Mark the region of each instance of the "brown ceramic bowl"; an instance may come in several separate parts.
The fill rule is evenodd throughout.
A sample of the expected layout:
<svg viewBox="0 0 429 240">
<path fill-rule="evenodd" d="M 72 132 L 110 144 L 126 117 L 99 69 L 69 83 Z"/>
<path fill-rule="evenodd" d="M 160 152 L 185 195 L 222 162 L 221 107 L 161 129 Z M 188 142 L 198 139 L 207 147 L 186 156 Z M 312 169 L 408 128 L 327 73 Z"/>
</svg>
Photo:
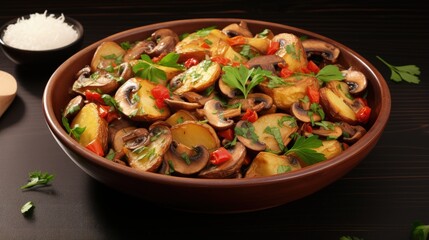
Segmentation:
<svg viewBox="0 0 429 240">
<path fill-rule="evenodd" d="M 134 41 L 150 35 L 154 31 L 160 28 L 170 28 L 179 33 L 191 32 L 209 26 L 215 26 L 221 28 L 231 23 L 238 23 L 241 19 L 193 19 L 166 22 L 139 27 L 115 34 L 97 42 L 81 50 L 66 61 L 54 72 L 46 86 L 43 98 L 44 112 L 48 126 L 57 142 L 72 160 L 76 164 L 89 175 L 108 186 L 118 190 L 167 207 L 186 211 L 212 213 L 229 213 L 255 211 L 275 207 L 307 196 L 323 188 L 342 177 L 364 159 L 377 143 L 384 129 L 389 117 L 391 104 L 390 93 L 384 79 L 374 66 L 357 53 L 340 43 L 315 33 L 289 26 L 275 23 L 245 19 L 251 31 L 255 33 L 267 28 L 271 29 L 274 33 L 290 32 L 300 36 L 304 35 L 329 42 L 337 46 L 341 51 L 340 62 L 345 66 L 352 66 L 364 73 L 369 81 L 368 93 L 368 101 L 373 110 L 368 124 L 368 134 L 338 156 L 326 161 L 289 173 L 266 177 L 234 179 L 203 179 L 169 176 L 156 173 L 141 172 L 131 168 L 114 163 L 96 155 L 78 144 L 64 130 L 61 123 L 61 111 L 70 100 L 69 91 L 77 72 L 90 62 L 95 51 L 102 41 L 110 40 L 119 42 L 126 41 Z"/>
</svg>

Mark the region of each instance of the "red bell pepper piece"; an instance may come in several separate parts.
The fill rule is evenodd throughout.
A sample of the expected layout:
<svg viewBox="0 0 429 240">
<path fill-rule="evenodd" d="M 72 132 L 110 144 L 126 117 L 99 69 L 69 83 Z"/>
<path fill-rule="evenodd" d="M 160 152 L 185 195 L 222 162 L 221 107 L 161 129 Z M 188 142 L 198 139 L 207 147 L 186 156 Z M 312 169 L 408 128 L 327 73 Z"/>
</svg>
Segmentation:
<svg viewBox="0 0 429 240">
<path fill-rule="evenodd" d="M 232 158 L 232 154 L 227 150 L 223 147 L 221 147 L 211 153 L 210 162 L 215 165 L 218 165 L 223 163 L 231 159 Z"/>
<path fill-rule="evenodd" d="M 93 91 L 89 90 L 86 90 L 84 93 L 86 100 L 90 101 L 91 102 L 99 103 L 100 104 L 104 104 L 104 100 L 102 98 L 100 93 Z"/>
<path fill-rule="evenodd" d="M 231 128 L 221 131 L 218 132 L 218 136 L 219 136 L 228 140 L 231 141 L 234 139 L 234 130 Z"/>
<path fill-rule="evenodd" d="M 356 117 L 359 122 L 366 123 L 369 119 L 371 111 L 371 108 L 367 106 L 363 106 L 357 111 L 356 116 Z"/>
<path fill-rule="evenodd" d="M 236 37 L 228 38 L 227 41 L 228 42 L 230 46 L 243 45 L 247 43 L 247 41 L 245 37 L 241 36 L 234 36 Z"/>
<path fill-rule="evenodd" d="M 198 64 L 199 62 L 200 61 L 195 58 L 190 58 L 188 59 L 184 62 L 184 66 L 187 68 L 189 68 Z"/>
<path fill-rule="evenodd" d="M 294 72 L 290 70 L 286 67 L 283 67 L 280 72 L 280 77 L 285 78 L 286 78 L 292 75 L 293 73 Z"/>
<path fill-rule="evenodd" d="M 230 60 L 227 58 L 220 56 L 215 56 L 211 58 L 211 61 L 216 62 L 222 65 L 226 65 L 229 64 Z"/>
<path fill-rule="evenodd" d="M 320 94 L 318 90 L 313 88 L 314 87 L 308 86 L 306 89 L 306 94 L 308 97 L 311 103 L 319 103 L 320 99 Z"/>
<path fill-rule="evenodd" d="M 256 111 L 249 109 L 247 109 L 245 113 L 242 117 L 241 120 L 246 120 L 253 123 L 254 122 L 258 119 L 258 116 Z"/>
<path fill-rule="evenodd" d="M 162 108 L 166 106 L 164 100 L 170 98 L 170 94 L 168 88 L 160 84 L 156 85 L 151 91 L 151 93 L 153 96 L 155 100 L 155 103 L 158 108 Z"/>
<path fill-rule="evenodd" d="M 86 148 L 95 153 L 98 155 L 103 157 L 104 156 L 104 152 L 101 142 L 98 140 L 96 139 L 94 140 L 87 145 Z"/>
<path fill-rule="evenodd" d="M 316 74 L 320 71 L 320 69 L 314 62 L 310 60 L 309 62 L 308 60 L 307 69 L 310 71 Z"/>
<path fill-rule="evenodd" d="M 280 46 L 280 42 L 272 41 L 271 41 L 268 48 L 267 53 L 267 55 L 272 55 L 274 54 L 279 50 Z"/>
</svg>

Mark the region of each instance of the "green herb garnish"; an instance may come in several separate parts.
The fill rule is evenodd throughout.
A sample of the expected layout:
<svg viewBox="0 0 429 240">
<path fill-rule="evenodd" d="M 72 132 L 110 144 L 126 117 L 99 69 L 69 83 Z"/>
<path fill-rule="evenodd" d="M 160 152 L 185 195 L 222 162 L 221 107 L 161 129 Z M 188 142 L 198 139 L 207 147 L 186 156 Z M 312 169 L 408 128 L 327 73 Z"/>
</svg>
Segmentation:
<svg viewBox="0 0 429 240">
<path fill-rule="evenodd" d="M 429 235 L 429 225 L 425 225 L 421 222 L 417 221 L 413 223 L 413 228 L 411 234 L 411 240 L 427 240 Z"/>
<path fill-rule="evenodd" d="M 33 203 L 31 202 L 33 201 L 29 201 L 27 202 L 22 206 L 20 211 L 21 211 L 22 214 L 27 214 L 31 212 L 29 211 L 35 208 L 35 207 Z"/>
<path fill-rule="evenodd" d="M 343 74 L 341 72 L 337 66 L 333 65 L 327 65 L 321 69 L 320 70 L 316 75 L 316 78 L 321 81 L 326 82 L 338 80 L 343 80 L 344 78 Z"/>
<path fill-rule="evenodd" d="M 396 82 L 401 82 L 402 80 L 407 82 L 410 83 L 419 84 L 420 80 L 419 77 L 420 73 L 421 73 L 419 68 L 415 65 L 411 65 L 395 66 L 388 63 L 380 57 L 376 55 L 376 57 L 386 65 L 388 66 L 391 71 L 391 74 L 390 79 Z"/>
<path fill-rule="evenodd" d="M 29 182 L 21 187 L 20 189 L 28 189 L 37 186 L 45 186 L 47 185 L 53 180 L 54 176 L 54 175 L 47 173 L 43 173 L 40 171 L 35 171 L 30 173 L 29 174 Z"/>
<path fill-rule="evenodd" d="M 222 79 L 226 84 L 233 88 L 239 89 L 243 94 L 244 98 L 246 99 L 251 90 L 260 83 L 265 80 L 265 76 L 273 74 L 269 71 L 263 70 L 259 67 L 250 69 L 247 68 L 243 65 L 238 66 L 240 67 L 224 66 L 222 69 L 224 72 Z"/>
<path fill-rule="evenodd" d="M 302 136 L 298 136 L 293 146 L 288 150 L 287 150 L 285 154 L 295 153 L 300 159 L 304 161 L 308 164 L 310 165 L 326 160 L 326 157 L 321 153 L 317 152 L 314 148 L 317 148 L 323 145 L 321 140 L 315 135 L 313 135 L 307 138 Z"/>
<path fill-rule="evenodd" d="M 68 119 L 66 117 L 62 117 L 62 123 L 66 130 L 68 134 L 73 136 L 78 142 L 80 139 L 81 134 L 85 131 L 86 127 L 81 127 L 78 125 L 74 126 L 76 127 L 71 128 L 69 124 Z"/>
</svg>

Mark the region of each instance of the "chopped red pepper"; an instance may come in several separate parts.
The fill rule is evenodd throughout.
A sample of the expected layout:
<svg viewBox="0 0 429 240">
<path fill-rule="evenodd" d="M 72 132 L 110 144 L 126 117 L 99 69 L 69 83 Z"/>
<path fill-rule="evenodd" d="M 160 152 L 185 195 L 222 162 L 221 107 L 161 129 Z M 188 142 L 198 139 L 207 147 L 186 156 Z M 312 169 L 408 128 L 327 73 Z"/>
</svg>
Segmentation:
<svg viewBox="0 0 429 240">
<path fill-rule="evenodd" d="M 286 78 L 292 75 L 293 73 L 294 72 L 290 70 L 286 67 L 283 67 L 280 72 L 280 77 L 285 78 Z"/>
<path fill-rule="evenodd" d="M 309 62 L 308 60 L 307 69 L 310 71 L 316 74 L 320 71 L 320 69 L 314 62 L 310 60 Z"/>
<path fill-rule="evenodd" d="M 356 114 L 356 117 L 359 122 L 366 123 L 369 119 L 371 111 L 371 108 L 367 106 L 362 106 L 364 107 L 360 108 Z"/>
<path fill-rule="evenodd" d="M 241 36 L 234 36 L 236 37 L 228 38 L 227 41 L 228 42 L 230 46 L 243 45 L 247 43 L 247 41 L 245 37 Z"/>
<path fill-rule="evenodd" d="M 89 90 L 86 90 L 84 93 L 86 100 L 90 101 L 91 102 L 99 103 L 100 104 L 104 104 L 104 100 L 102 98 L 100 93 L 93 91 Z"/>
<path fill-rule="evenodd" d="M 228 140 L 231 141 L 234 139 L 234 130 L 231 128 L 221 131 L 219 131 L 218 134 L 219 136 Z"/>
<path fill-rule="evenodd" d="M 245 113 L 242 117 L 241 120 L 246 120 L 250 122 L 255 122 L 258 118 L 257 112 L 253 110 L 249 109 L 247 109 Z"/>
<path fill-rule="evenodd" d="M 267 55 L 272 55 L 274 54 L 279 50 L 280 46 L 280 42 L 272 41 L 271 41 L 268 48 L 267 53 Z"/>
<path fill-rule="evenodd" d="M 104 156 L 104 152 L 101 142 L 97 139 L 94 140 L 87 145 L 86 148 L 100 156 Z"/>
<path fill-rule="evenodd" d="M 218 165 L 223 163 L 231 159 L 232 158 L 232 154 L 227 150 L 223 147 L 221 147 L 211 153 L 210 160 L 211 163 L 215 165 Z"/>
<path fill-rule="evenodd" d="M 201 44 L 201 47 L 207 49 L 211 48 L 210 47 L 210 45 L 205 42 Z"/>
<path fill-rule="evenodd" d="M 211 58 L 211 61 L 216 62 L 222 65 L 227 65 L 230 61 L 229 59 L 221 56 L 215 56 Z"/>
<path fill-rule="evenodd" d="M 305 123 L 304 128 L 305 132 L 310 133 L 312 133 L 313 129 L 311 125 L 307 123 Z"/>
<path fill-rule="evenodd" d="M 167 55 L 168 54 L 164 52 L 162 53 L 158 56 L 157 57 L 153 57 L 152 60 L 154 63 L 158 63 L 161 59 Z"/>
<path fill-rule="evenodd" d="M 308 97 L 311 103 L 319 103 L 320 99 L 320 94 L 318 90 L 313 88 L 314 87 L 308 86 L 306 89 L 306 94 Z"/>
<path fill-rule="evenodd" d="M 160 84 L 156 85 L 151 91 L 152 94 L 155 99 L 155 103 L 158 108 L 162 108 L 166 106 L 164 100 L 170 98 L 170 94 L 168 88 Z"/>
<path fill-rule="evenodd" d="M 187 68 L 189 68 L 198 64 L 199 62 L 200 61 L 195 58 L 190 58 L 188 59 L 184 62 L 184 66 Z"/>
</svg>

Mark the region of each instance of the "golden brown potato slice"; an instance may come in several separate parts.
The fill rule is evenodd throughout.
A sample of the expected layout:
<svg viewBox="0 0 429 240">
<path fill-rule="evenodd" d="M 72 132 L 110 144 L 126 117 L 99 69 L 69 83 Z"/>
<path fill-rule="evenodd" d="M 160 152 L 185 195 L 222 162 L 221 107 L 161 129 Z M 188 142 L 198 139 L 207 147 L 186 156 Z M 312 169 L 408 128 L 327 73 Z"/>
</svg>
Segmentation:
<svg viewBox="0 0 429 240">
<path fill-rule="evenodd" d="M 91 71 L 95 72 L 98 69 L 104 69 L 113 63 L 117 57 L 123 56 L 126 52 L 120 45 L 115 42 L 110 41 L 106 41 L 106 42 L 101 43 L 96 50 L 93 57 L 90 65 L 91 67 Z"/>
<path fill-rule="evenodd" d="M 159 109 L 155 103 L 155 100 L 151 92 L 151 90 L 157 85 L 149 81 L 139 78 L 131 78 L 120 87 L 117 91 L 114 97 L 119 106 L 120 111 L 130 118 L 137 121 L 149 121 L 164 120 L 170 116 L 170 109 L 166 106 Z"/>
<path fill-rule="evenodd" d="M 161 165 L 163 160 L 163 155 L 167 152 L 172 141 L 171 133 L 168 127 L 160 125 L 158 125 L 151 129 L 148 138 L 149 136 L 150 141 L 148 145 L 137 148 L 133 150 L 124 147 L 124 151 L 127 157 L 130 166 L 141 171 L 156 172 Z"/>
<path fill-rule="evenodd" d="M 309 85 L 315 89 L 319 89 L 319 85 L 318 80 L 314 77 L 308 76 L 306 77 L 302 76 L 298 78 L 296 77 L 292 77 L 285 79 L 286 85 L 282 85 L 278 87 L 274 88 L 269 88 L 266 81 L 260 84 L 260 89 L 265 93 L 273 98 L 274 105 L 279 109 L 283 110 L 288 112 L 292 104 L 298 101 L 306 95 L 306 90 Z"/>
<path fill-rule="evenodd" d="M 219 64 L 215 62 L 209 60 L 205 60 L 192 67 L 187 70 L 181 75 L 180 84 L 178 88 L 174 89 L 173 93 L 179 95 L 180 95 L 186 92 L 192 91 L 197 92 L 201 91 L 214 84 L 219 77 L 221 73 L 221 68 Z"/>
<path fill-rule="evenodd" d="M 186 121 L 197 121 L 197 118 L 188 111 L 184 110 L 179 110 L 173 114 L 167 119 L 166 118 L 166 122 L 172 126 L 182 123 Z"/>
<path fill-rule="evenodd" d="M 272 41 L 279 42 L 280 44 L 280 49 L 275 53 L 284 59 L 287 65 L 288 69 L 294 72 L 296 71 L 300 71 L 307 66 L 308 62 L 307 61 L 306 53 L 304 49 L 301 41 L 296 35 L 289 33 L 281 33 L 273 37 Z"/>
<path fill-rule="evenodd" d="M 273 153 L 267 152 L 259 152 L 252 162 L 245 174 L 245 178 L 259 177 L 275 175 L 292 171 L 297 170 L 301 168 L 299 161 L 291 155 L 278 155 Z"/>
<path fill-rule="evenodd" d="M 185 145 L 189 147 L 194 147 L 200 145 L 204 146 L 211 152 L 215 150 L 220 147 L 220 141 L 214 129 L 210 125 L 193 121 L 188 121 L 183 123 L 177 124 L 171 128 L 171 132 L 173 137 L 173 140 L 177 142 Z"/>
<path fill-rule="evenodd" d="M 346 103 L 342 97 L 337 95 L 329 88 L 325 87 L 320 89 L 320 100 L 324 110 L 326 114 L 329 114 L 334 120 L 339 121 L 343 121 L 353 125 L 357 123 L 357 119 L 355 113 L 350 106 L 346 104 Z"/>
<path fill-rule="evenodd" d="M 325 155 L 326 159 L 330 159 L 338 155 L 342 152 L 342 148 L 341 143 L 337 140 L 323 140 L 322 143 L 323 145 L 315 149 L 316 151 Z"/>
<path fill-rule="evenodd" d="M 264 115 L 259 118 L 253 124 L 255 132 L 259 139 L 259 141 L 266 144 L 266 149 L 273 152 L 277 153 L 281 151 L 279 144 L 280 144 L 273 135 L 274 131 L 278 131 L 281 137 L 284 147 L 289 143 L 291 139 L 289 137 L 292 133 L 296 132 L 298 128 L 293 116 L 283 113 L 274 113 L 270 114 Z M 271 134 L 267 132 L 267 128 L 271 128 Z"/>
<path fill-rule="evenodd" d="M 72 128 L 78 127 L 85 128 L 78 141 L 81 146 L 87 147 L 91 144 L 95 145 L 100 146 L 104 153 L 107 151 L 108 139 L 108 125 L 105 119 L 99 116 L 98 107 L 96 104 L 91 102 L 83 106 L 83 108 L 81 109 L 73 120 L 70 126 Z"/>
</svg>

